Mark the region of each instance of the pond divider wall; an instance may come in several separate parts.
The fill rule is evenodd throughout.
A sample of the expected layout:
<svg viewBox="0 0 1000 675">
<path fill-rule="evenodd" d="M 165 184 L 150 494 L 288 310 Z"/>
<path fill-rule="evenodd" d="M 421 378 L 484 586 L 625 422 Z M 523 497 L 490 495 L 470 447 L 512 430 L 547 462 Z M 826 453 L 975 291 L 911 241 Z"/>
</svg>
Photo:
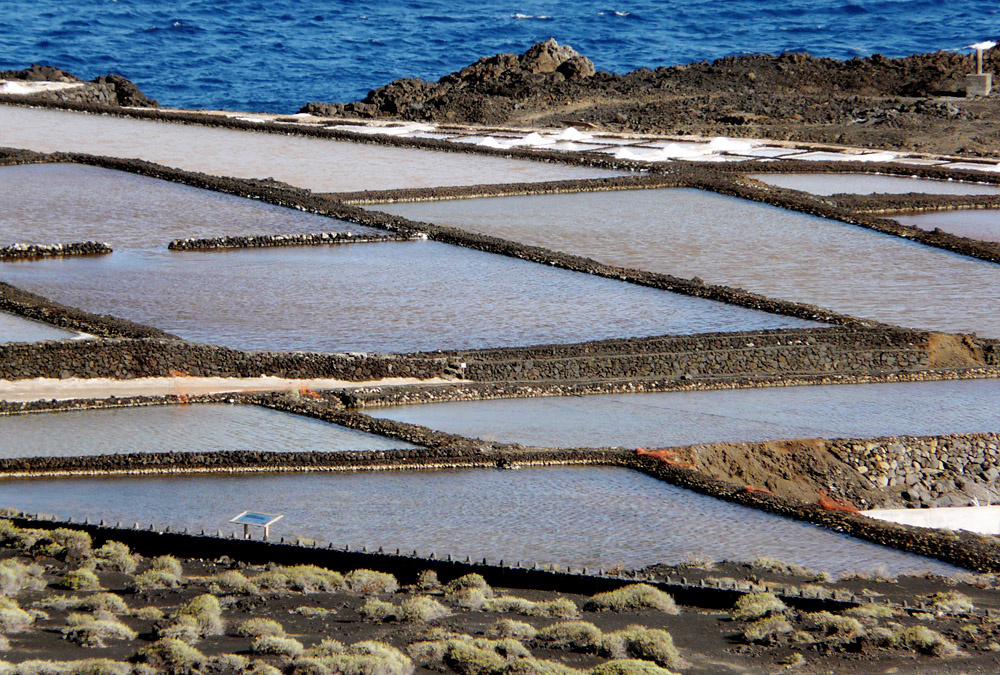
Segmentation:
<svg viewBox="0 0 1000 675">
<path fill-rule="evenodd" d="M 414 241 L 423 238 L 419 236 L 390 235 L 378 236 L 359 235 L 340 232 L 327 232 L 325 233 L 231 236 L 203 238 L 175 239 L 168 244 L 168 249 L 175 251 L 206 251 L 251 248 L 262 248 L 292 246 L 307 246 Z"/>
<path fill-rule="evenodd" d="M 104 255 L 112 253 L 112 248 L 107 244 L 99 242 L 80 242 L 76 243 L 44 245 L 36 244 L 16 244 L 0 246 L 0 261 L 9 261 L 30 260 L 53 257 Z"/>
<path fill-rule="evenodd" d="M 392 574 L 403 584 L 413 584 L 423 570 L 434 570 L 443 583 L 473 572 L 482 575 L 491 586 L 589 595 L 612 590 L 636 583 L 646 583 L 668 592 L 682 605 L 728 610 L 745 593 L 765 590 L 763 586 L 747 584 L 737 587 L 722 584 L 690 583 L 684 577 L 659 580 L 652 575 L 641 572 L 608 573 L 583 569 L 563 571 L 518 563 L 460 560 L 450 556 L 422 556 L 418 553 L 354 550 L 347 546 L 323 545 L 303 545 L 292 542 L 258 540 L 183 531 L 115 525 L 52 520 L 43 516 L 3 516 L 19 527 L 49 530 L 65 527 L 88 532 L 96 547 L 117 540 L 143 556 L 172 555 L 185 558 L 216 559 L 226 557 L 249 564 L 310 565 L 341 571 L 368 569 Z M 791 606 L 802 611 L 841 611 L 865 602 L 865 598 L 832 589 L 808 593 L 800 590 L 784 593 L 772 587 Z"/>
</svg>

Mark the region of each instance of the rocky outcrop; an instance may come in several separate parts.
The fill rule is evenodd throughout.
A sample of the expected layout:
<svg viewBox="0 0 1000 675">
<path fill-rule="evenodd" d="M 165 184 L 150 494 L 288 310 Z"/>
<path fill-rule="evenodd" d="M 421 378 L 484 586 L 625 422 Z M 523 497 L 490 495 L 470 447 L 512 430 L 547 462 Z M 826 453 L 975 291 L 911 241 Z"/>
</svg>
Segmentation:
<svg viewBox="0 0 1000 675">
<path fill-rule="evenodd" d="M 456 106 L 465 105 L 482 108 L 478 121 L 488 122 L 498 111 L 512 107 L 517 99 L 524 97 L 525 93 L 561 82 L 585 80 L 595 74 L 594 63 L 571 48 L 550 39 L 534 45 L 521 55 L 505 53 L 483 58 L 470 66 L 441 78 L 437 83 L 411 78 L 400 79 L 373 91 L 362 101 L 345 105 L 335 104 L 309 103 L 301 111 L 325 115 L 349 114 L 370 117 L 389 115 L 414 116 L 418 118 L 436 118 L 436 111 L 445 113 Z"/>
<path fill-rule="evenodd" d="M 91 81 L 84 81 L 69 73 L 53 66 L 34 64 L 27 69 L 11 71 L 0 71 L 0 80 L 6 80 L 26 82 L 54 82 L 80 84 L 74 87 L 33 93 L 25 96 L 46 100 L 68 103 L 104 105 L 114 107 L 159 107 L 159 102 L 148 97 L 132 82 L 123 76 L 112 73 L 98 77 Z"/>
<path fill-rule="evenodd" d="M 107 244 L 99 242 L 81 242 L 77 243 L 48 245 L 30 244 L 14 244 L 0 247 L 0 261 L 27 260 L 51 257 L 57 257 L 91 255 L 103 255 L 112 253 L 112 248 Z"/>
<path fill-rule="evenodd" d="M 384 235 L 372 236 L 338 232 L 322 233 L 271 235 L 229 236 L 210 238 L 193 238 L 172 240 L 168 246 L 168 250 L 189 251 L 221 250 L 245 248 L 260 248 L 292 246 L 337 245 L 342 244 L 410 241 L 421 238 L 420 236 Z"/>
</svg>

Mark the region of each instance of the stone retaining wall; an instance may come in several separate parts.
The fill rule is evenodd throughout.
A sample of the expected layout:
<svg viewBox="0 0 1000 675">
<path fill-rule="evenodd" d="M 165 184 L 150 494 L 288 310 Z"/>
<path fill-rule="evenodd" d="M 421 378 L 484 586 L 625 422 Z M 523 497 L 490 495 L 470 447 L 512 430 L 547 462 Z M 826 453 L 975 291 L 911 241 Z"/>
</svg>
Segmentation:
<svg viewBox="0 0 1000 675">
<path fill-rule="evenodd" d="M 244 236 L 229 236 L 210 238 L 173 239 L 168 246 L 168 250 L 183 251 L 195 251 L 293 246 L 334 245 L 345 244 L 412 241 L 421 237 L 396 235 L 373 236 L 336 232 L 325 233 L 291 234 Z"/>
<path fill-rule="evenodd" d="M 108 244 L 90 241 L 74 243 L 46 245 L 21 243 L 4 246 L 0 246 L 0 261 L 30 260 L 51 257 L 59 257 L 93 255 L 105 255 L 114 252 Z"/>
<path fill-rule="evenodd" d="M 862 441 L 830 441 L 830 449 L 851 465 L 875 486 L 884 490 L 912 508 L 964 506 L 977 499 L 981 504 L 1000 503 L 1000 432 L 933 437 L 896 437 L 869 439 Z"/>
</svg>

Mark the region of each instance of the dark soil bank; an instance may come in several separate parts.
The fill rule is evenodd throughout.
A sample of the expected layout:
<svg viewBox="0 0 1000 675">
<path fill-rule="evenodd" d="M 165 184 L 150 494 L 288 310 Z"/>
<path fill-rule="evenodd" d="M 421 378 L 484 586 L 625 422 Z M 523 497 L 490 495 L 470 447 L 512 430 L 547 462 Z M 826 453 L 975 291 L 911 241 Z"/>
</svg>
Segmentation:
<svg viewBox="0 0 1000 675">
<path fill-rule="evenodd" d="M 991 99 L 965 100 L 965 75 L 975 68 L 969 55 L 940 52 L 893 59 L 879 55 L 842 61 L 799 53 L 729 57 L 712 62 L 638 70 L 622 75 L 595 71 L 590 60 L 551 40 L 531 47 L 524 55 L 502 54 L 487 58 L 433 82 L 403 78 L 370 92 L 364 100 L 345 104 L 309 103 L 302 111 L 334 116 L 395 118 L 439 122 L 526 126 L 558 126 L 579 122 L 614 131 L 758 137 L 974 155 L 1000 153 L 1000 107 Z M 1000 70 L 1000 49 L 984 53 L 984 72 Z"/>
</svg>

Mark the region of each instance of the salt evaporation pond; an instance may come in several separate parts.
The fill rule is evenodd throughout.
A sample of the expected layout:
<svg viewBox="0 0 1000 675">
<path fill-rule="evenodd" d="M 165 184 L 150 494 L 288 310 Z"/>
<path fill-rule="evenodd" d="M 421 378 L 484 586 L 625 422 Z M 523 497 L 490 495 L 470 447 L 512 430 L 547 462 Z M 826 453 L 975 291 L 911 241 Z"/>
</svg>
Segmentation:
<svg viewBox="0 0 1000 675">
<path fill-rule="evenodd" d="M 622 337 L 807 326 L 807 322 L 430 241 L 409 242 L 182 253 L 160 249 L 122 250 L 108 256 L 43 260 L 0 265 L 0 279 L 74 307 L 152 325 L 187 339 L 249 349 L 394 352 L 451 348 L 472 348 L 570 342 Z"/>
<path fill-rule="evenodd" d="M 725 502 L 672 486 L 640 473 L 618 467 L 560 467 L 505 471 L 473 469 L 426 472 L 380 472 L 205 476 L 122 477 L 0 481 L 0 506 L 58 515 L 182 528 L 232 531 L 227 519 L 243 508 L 286 515 L 272 530 L 272 537 L 301 535 L 341 545 L 464 557 L 580 566 L 633 568 L 662 562 L 676 563 L 692 557 L 743 560 L 767 556 L 834 573 L 884 568 L 891 574 L 927 570 L 949 575 L 957 570 L 949 565 L 844 536 L 829 530 Z"/>
<path fill-rule="evenodd" d="M 0 343 L 27 342 L 40 342 L 44 341 L 70 339 L 79 337 L 78 333 L 58 328 L 44 323 L 22 318 L 5 312 L 0 312 Z"/>
<path fill-rule="evenodd" d="M 128 453 L 208 452 L 218 451 L 311 452 L 410 449 L 417 447 L 404 441 L 376 436 L 318 420 L 250 405 L 198 404 L 38 413 L 0 416 L 0 458 L 77 456 Z"/>
<path fill-rule="evenodd" d="M 187 170 L 240 178 L 273 178 L 296 186 L 320 192 L 370 190 L 578 179 L 622 175 L 618 172 L 531 161 L 328 140 L 291 135 L 232 130 L 204 126 L 0 105 L 0 145 L 46 152 L 75 152 L 126 158 L 136 158 Z"/>
<path fill-rule="evenodd" d="M 785 387 L 726 390 L 492 400 L 404 406 L 366 411 L 374 417 L 424 425 L 441 431 L 503 442 L 552 447 L 664 447 L 716 442 L 758 441 L 797 438 L 833 438 L 902 435 L 929 435 L 1000 431 L 1000 379 Z"/>
<path fill-rule="evenodd" d="M 843 223 L 718 194 L 690 189 L 661 189 L 655 190 L 526 196 L 384 205 L 373 208 L 418 220 L 429 221 L 594 258 L 602 262 L 741 287 L 776 298 L 814 304 L 859 317 L 910 327 L 1000 337 L 1000 266 Z"/>
<path fill-rule="evenodd" d="M 902 194 L 911 193 L 957 195 L 985 195 L 1000 194 L 1000 186 L 974 183 L 887 175 L 877 175 L 858 173 L 800 173 L 796 174 L 750 174 L 751 177 L 774 186 L 802 191 L 817 195 L 826 196 L 836 194 Z"/>
<path fill-rule="evenodd" d="M 938 228 L 943 231 L 956 235 L 984 241 L 1000 242 L 1000 211 L 993 209 L 963 209 L 939 211 L 916 214 L 899 214 L 890 217 L 903 224 L 913 226 L 930 231 Z"/>
<path fill-rule="evenodd" d="M 160 244 L 165 245 L 173 239 L 266 234 L 296 234 L 334 231 L 381 234 L 386 232 L 262 202 L 119 171 L 77 164 L 39 164 L 0 167 L 0 245 L 19 243 L 45 244 L 96 241 L 108 243 L 115 248 Z"/>
</svg>

